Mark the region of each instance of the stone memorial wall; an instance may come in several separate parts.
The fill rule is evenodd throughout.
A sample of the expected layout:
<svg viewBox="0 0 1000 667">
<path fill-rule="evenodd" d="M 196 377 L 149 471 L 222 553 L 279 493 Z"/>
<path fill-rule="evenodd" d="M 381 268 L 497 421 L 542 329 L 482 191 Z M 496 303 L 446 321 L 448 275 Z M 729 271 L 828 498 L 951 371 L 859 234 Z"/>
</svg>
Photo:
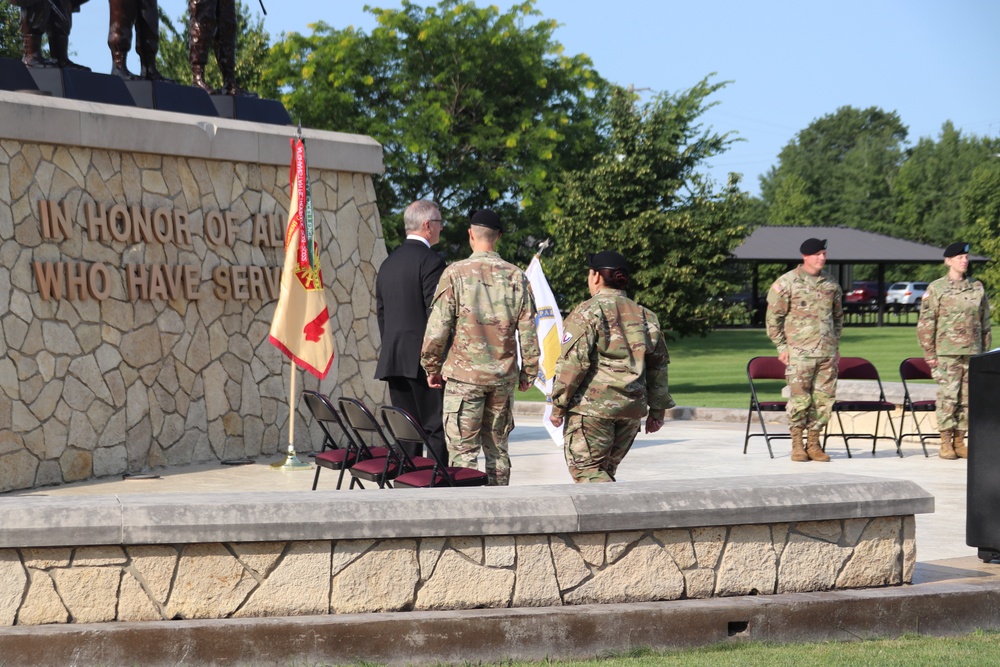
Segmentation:
<svg viewBox="0 0 1000 667">
<path fill-rule="evenodd" d="M 290 128 L 0 92 L 0 492 L 144 470 L 151 467 L 270 454 L 287 447 L 290 363 L 267 339 L 279 287 L 289 195 Z M 307 130 L 305 136 L 322 269 L 337 354 L 329 374 L 322 382 L 300 372 L 298 387 L 354 396 L 371 403 L 383 403 L 384 387 L 373 379 L 379 336 L 373 295 L 376 272 L 386 253 L 371 175 L 382 171 L 381 146 L 365 137 Z M 320 442 L 318 428 L 307 428 L 304 404 L 295 429 L 297 450 L 309 451 Z"/>
</svg>

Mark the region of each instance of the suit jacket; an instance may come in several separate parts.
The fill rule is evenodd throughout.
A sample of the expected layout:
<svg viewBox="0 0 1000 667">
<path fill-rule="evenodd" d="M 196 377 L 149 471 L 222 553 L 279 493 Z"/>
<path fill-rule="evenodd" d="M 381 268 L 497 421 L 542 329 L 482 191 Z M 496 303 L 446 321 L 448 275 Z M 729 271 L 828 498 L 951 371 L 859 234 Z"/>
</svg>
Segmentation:
<svg viewBox="0 0 1000 667">
<path fill-rule="evenodd" d="M 437 253 L 418 240 L 406 240 L 381 264 L 376 281 L 377 318 L 381 337 L 381 347 L 375 378 L 381 380 L 391 376 L 419 378 L 421 348 L 429 312 L 437 286 L 445 265 Z"/>
</svg>

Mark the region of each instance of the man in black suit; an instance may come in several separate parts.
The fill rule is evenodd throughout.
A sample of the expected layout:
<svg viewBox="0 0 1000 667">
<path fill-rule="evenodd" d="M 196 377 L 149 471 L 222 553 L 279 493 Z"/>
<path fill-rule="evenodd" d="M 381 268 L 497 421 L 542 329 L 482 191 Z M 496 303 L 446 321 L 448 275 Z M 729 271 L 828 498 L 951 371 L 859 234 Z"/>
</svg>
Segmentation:
<svg viewBox="0 0 1000 667">
<path fill-rule="evenodd" d="M 444 440 L 442 408 L 443 389 L 428 387 L 425 372 L 420 364 L 420 352 L 428 316 L 439 279 L 445 267 L 443 260 L 430 248 L 439 241 L 443 221 L 437 205 L 428 200 L 418 200 L 409 205 L 404 213 L 405 241 L 381 265 L 376 282 L 377 316 L 382 342 L 375 378 L 387 382 L 392 405 L 402 409 L 418 420 L 428 435 L 431 447 L 447 462 L 448 456 Z"/>
</svg>

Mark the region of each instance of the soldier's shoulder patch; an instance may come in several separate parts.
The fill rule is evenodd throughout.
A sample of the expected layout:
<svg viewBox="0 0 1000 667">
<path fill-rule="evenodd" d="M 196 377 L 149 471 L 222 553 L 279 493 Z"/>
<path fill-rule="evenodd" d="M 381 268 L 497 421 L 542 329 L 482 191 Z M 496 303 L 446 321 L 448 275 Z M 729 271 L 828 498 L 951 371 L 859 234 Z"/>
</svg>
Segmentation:
<svg viewBox="0 0 1000 667">
<path fill-rule="evenodd" d="M 571 332 L 567 331 L 565 331 L 561 340 L 561 343 L 564 344 L 572 340 L 573 336 Z"/>
<path fill-rule="evenodd" d="M 786 289 L 785 283 L 779 281 L 773 284 L 771 289 L 778 294 L 783 294 Z"/>
</svg>

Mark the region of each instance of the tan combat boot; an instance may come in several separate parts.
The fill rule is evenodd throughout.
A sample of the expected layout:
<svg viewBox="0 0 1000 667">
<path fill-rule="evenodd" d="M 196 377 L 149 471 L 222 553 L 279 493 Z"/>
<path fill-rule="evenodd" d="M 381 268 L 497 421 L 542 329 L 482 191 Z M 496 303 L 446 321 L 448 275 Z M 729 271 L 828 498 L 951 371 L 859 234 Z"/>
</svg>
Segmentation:
<svg viewBox="0 0 1000 667">
<path fill-rule="evenodd" d="M 801 427 L 791 427 L 790 431 L 792 442 L 791 460 L 798 462 L 807 462 L 811 459 L 806 452 L 803 442 L 803 433 L 804 429 Z"/>
<path fill-rule="evenodd" d="M 820 431 L 814 430 L 807 430 L 807 444 L 806 448 L 808 457 L 811 461 L 829 462 L 831 458 L 820 448 Z"/>
<path fill-rule="evenodd" d="M 965 431 L 955 429 L 957 430 L 953 431 L 953 445 L 954 451 L 958 458 L 968 459 L 968 449 L 965 443 Z"/>
<path fill-rule="evenodd" d="M 939 451 L 939 457 L 943 459 L 954 460 L 958 458 L 953 446 L 953 431 L 943 431 L 940 433 L 941 441 L 941 445 Z"/>
</svg>

